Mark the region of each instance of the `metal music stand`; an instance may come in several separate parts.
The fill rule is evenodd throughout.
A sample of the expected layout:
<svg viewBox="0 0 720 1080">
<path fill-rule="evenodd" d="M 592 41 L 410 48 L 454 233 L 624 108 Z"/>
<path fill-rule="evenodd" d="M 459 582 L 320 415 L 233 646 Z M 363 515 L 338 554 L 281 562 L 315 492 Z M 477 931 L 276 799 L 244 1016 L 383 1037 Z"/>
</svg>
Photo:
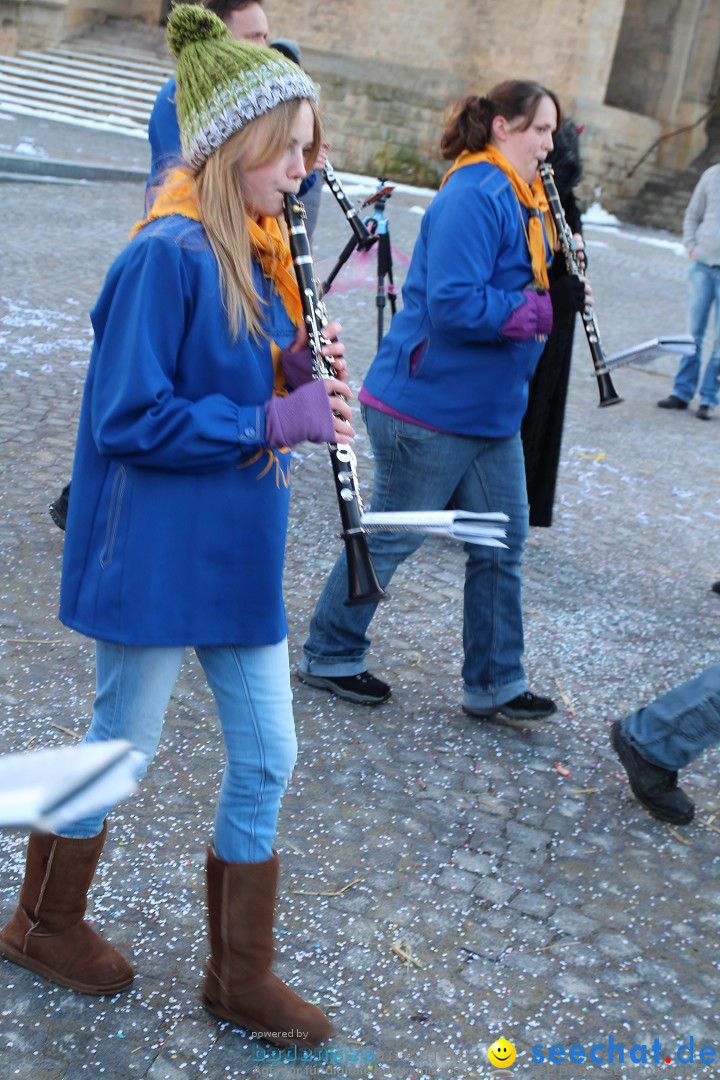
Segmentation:
<svg viewBox="0 0 720 1080">
<path fill-rule="evenodd" d="M 378 332 L 377 343 L 379 348 L 383 335 L 384 313 L 387 298 L 390 304 L 391 317 L 395 314 L 397 303 L 397 288 L 394 283 L 391 245 L 388 219 L 385 214 L 385 205 L 395 187 L 386 183 L 386 179 L 381 177 L 375 192 L 361 203 L 362 208 L 373 206 L 373 214 L 362 220 L 372 239 L 365 246 L 365 250 L 376 243 L 377 257 L 377 280 L 376 303 L 378 315 Z M 354 250 L 359 246 L 357 237 L 353 236 L 348 242 L 326 280 L 321 283 L 321 292 L 324 296 L 330 289 L 335 278 Z"/>
</svg>

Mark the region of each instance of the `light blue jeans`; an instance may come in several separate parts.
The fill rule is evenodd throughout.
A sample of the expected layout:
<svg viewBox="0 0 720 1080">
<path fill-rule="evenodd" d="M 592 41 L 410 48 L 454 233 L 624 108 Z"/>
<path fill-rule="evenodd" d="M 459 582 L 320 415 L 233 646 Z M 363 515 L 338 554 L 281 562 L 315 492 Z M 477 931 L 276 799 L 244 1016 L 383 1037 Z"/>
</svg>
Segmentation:
<svg viewBox="0 0 720 1080">
<path fill-rule="evenodd" d="M 374 455 L 373 511 L 458 508 L 477 512 L 503 511 L 509 515 L 507 550 L 467 544 L 464 595 L 464 705 L 486 709 L 506 703 L 528 688 L 521 660 L 524 649 L 521 598 L 521 562 L 528 529 L 528 512 L 523 453 L 519 433 L 506 440 L 443 434 L 388 415 L 374 408 L 362 407 Z M 315 608 L 300 670 L 315 675 L 346 676 L 366 670 L 365 655 L 371 644 L 366 634 L 377 604 L 345 606 L 348 590 L 345 552 L 340 554 Z M 423 534 L 399 533 L 371 534 L 369 545 L 377 575 L 384 588 L 389 583 L 397 567 L 423 543 Z"/>
<path fill-rule="evenodd" d="M 287 639 L 275 645 L 260 647 L 224 646 L 194 648 L 215 699 L 226 749 L 226 760 L 215 817 L 214 849 L 220 860 L 240 863 L 259 862 L 271 858 L 281 799 L 291 776 L 297 752 L 292 706 Z M 157 749 L 167 708 L 186 651 L 181 647 L 132 647 L 96 641 L 97 685 L 92 721 L 84 741 L 93 743 L 119 738 L 130 740 L 146 759 L 137 779 L 143 777 Z M 63 837 L 84 838 L 97 835 L 111 806 L 60 830 Z"/>
<path fill-rule="evenodd" d="M 699 675 L 674 688 L 622 720 L 621 727 L 628 740 L 642 756 L 652 763 L 675 772 L 690 763 L 704 750 L 720 741 L 720 663 L 708 667 Z"/>
<path fill-rule="evenodd" d="M 713 333 L 711 354 L 706 367 L 700 388 L 700 404 L 715 407 L 718 403 L 718 392 L 720 388 L 720 268 L 710 266 L 694 260 L 689 271 L 689 314 L 690 332 L 695 340 L 695 353 L 683 356 L 674 382 L 673 393 L 687 403 L 693 398 L 699 383 L 704 340 L 713 307 L 715 308 L 715 325 Z"/>
</svg>

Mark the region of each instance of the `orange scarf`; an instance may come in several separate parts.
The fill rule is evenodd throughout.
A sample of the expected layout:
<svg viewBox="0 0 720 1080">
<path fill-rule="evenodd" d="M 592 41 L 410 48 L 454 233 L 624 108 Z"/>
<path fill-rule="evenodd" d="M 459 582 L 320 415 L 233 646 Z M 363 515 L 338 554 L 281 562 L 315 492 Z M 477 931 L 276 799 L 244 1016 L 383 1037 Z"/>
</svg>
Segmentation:
<svg viewBox="0 0 720 1080">
<path fill-rule="evenodd" d="M 253 254 L 262 267 L 265 277 L 272 281 L 288 315 L 295 326 L 301 325 L 303 314 L 298 285 L 293 269 L 292 256 L 277 219 L 273 217 L 262 217 L 258 223 L 247 215 L 246 220 Z M 200 222 L 201 218 L 197 204 L 194 181 L 183 169 L 174 171 L 158 191 L 153 204 L 146 217 L 134 225 L 130 234 L 131 239 L 149 222 L 170 215 L 179 215 Z M 271 345 L 275 374 L 275 393 L 286 394 L 284 375 L 279 364 L 280 348 L 273 341 Z"/>
<path fill-rule="evenodd" d="M 451 175 L 460 168 L 480 162 L 486 162 L 498 168 L 508 177 L 519 204 L 530 211 L 528 227 L 523 223 L 535 283 L 538 287 L 549 289 L 549 282 L 546 249 L 546 233 L 550 239 L 550 247 L 554 249 L 556 234 L 543 186 L 539 177 L 530 185 L 524 180 L 500 151 L 492 145 L 488 145 L 484 151 L 474 152 L 466 150 L 461 152 L 443 178 L 440 186 L 443 186 Z"/>
<path fill-rule="evenodd" d="M 302 322 L 302 309 L 298 287 L 293 268 L 291 253 L 277 219 L 273 217 L 262 217 L 258 223 L 247 216 L 248 231 L 254 254 L 261 265 L 266 278 L 272 281 L 292 322 L 297 326 Z M 176 170 L 158 191 L 154 202 L 146 217 L 134 225 L 130 235 L 131 239 L 148 223 L 161 217 L 176 214 L 201 222 L 193 180 L 182 170 Z"/>
</svg>

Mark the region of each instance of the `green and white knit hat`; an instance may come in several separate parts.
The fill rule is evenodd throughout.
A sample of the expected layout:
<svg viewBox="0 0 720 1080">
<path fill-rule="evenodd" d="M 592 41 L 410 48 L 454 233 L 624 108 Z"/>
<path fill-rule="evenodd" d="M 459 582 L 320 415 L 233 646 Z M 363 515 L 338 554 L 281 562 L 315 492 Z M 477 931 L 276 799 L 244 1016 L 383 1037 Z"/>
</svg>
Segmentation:
<svg viewBox="0 0 720 1080">
<path fill-rule="evenodd" d="M 168 46 L 177 59 L 176 82 L 177 111 L 183 156 L 190 165 L 198 167 L 232 135 L 282 102 L 297 99 L 319 100 L 315 86 L 302 70 L 276 50 L 234 39 L 225 25 L 214 13 L 197 4 L 181 4 L 174 8 L 168 21 Z"/>
</svg>

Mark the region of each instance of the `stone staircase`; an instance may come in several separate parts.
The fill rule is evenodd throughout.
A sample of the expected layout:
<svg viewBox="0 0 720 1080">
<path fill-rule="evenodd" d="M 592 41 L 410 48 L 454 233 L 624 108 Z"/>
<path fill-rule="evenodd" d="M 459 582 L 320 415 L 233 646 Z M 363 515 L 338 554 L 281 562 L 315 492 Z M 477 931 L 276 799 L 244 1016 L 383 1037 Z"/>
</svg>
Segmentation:
<svg viewBox="0 0 720 1080">
<path fill-rule="evenodd" d="M 109 131 L 143 139 L 147 139 L 147 123 L 157 92 L 173 72 L 170 57 L 165 60 L 152 54 L 123 49 L 122 43 L 95 42 L 81 38 L 60 46 L 38 51 L 23 51 L 14 56 L 0 56 L 0 111 L 21 115 L 35 116 L 75 125 Z"/>
</svg>

